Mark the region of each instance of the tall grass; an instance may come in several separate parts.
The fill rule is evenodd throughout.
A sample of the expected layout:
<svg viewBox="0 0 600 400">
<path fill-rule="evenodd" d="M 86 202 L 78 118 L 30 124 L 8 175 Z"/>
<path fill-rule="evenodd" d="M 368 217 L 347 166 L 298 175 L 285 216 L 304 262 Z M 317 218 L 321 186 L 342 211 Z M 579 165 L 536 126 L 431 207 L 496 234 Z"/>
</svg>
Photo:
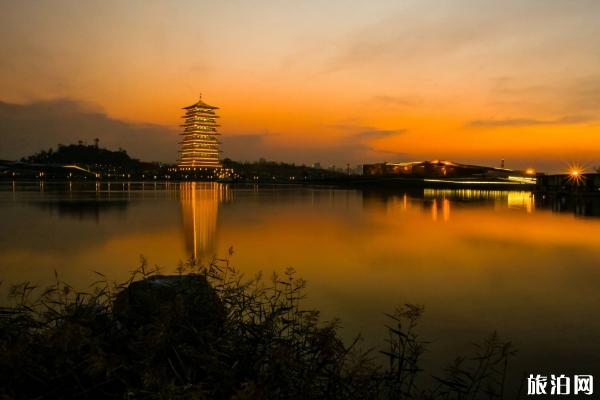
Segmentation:
<svg viewBox="0 0 600 400">
<path fill-rule="evenodd" d="M 379 353 L 386 361 L 382 364 L 373 350 L 363 350 L 360 336 L 346 344 L 338 336 L 338 321 L 322 322 L 318 311 L 302 307 L 307 284 L 290 269 L 266 279 L 260 276 L 247 279 L 231 264 L 228 257 L 200 265 L 193 260 L 179 265 L 175 276 L 162 275 L 143 260 L 127 282 L 116 284 L 108 282 L 103 275 L 85 291 L 78 291 L 56 277 L 54 284 L 45 289 L 25 283 L 10 288 L 11 306 L 0 309 L 0 393 L 5 399 L 48 398 L 191 399 L 493 399 L 503 399 L 508 362 L 513 352 L 509 343 L 502 342 L 495 334 L 483 342 L 473 356 L 460 358 L 442 375 L 419 385 L 421 358 L 428 344 L 417 333 L 418 322 L 425 309 L 421 305 L 405 304 L 388 315 L 386 347 Z"/>
</svg>

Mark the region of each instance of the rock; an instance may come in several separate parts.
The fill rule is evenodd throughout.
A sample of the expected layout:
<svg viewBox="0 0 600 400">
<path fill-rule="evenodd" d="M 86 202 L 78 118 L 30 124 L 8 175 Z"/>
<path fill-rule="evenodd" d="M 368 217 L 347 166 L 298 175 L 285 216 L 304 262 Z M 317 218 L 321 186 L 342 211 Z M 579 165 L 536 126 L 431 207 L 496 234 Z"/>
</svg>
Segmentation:
<svg viewBox="0 0 600 400">
<path fill-rule="evenodd" d="M 133 328 L 151 325 L 159 325 L 161 330 L 167 329 L 172 330 L 183 329 L 215 334 L 222 328 L 225 318 L 225 310 L 214 289 L 202 275 L 155 275 L 140 281 L 133 282 L 116 296 L 113 306 L 113 316 L 128 327 Z"/>
</svg>

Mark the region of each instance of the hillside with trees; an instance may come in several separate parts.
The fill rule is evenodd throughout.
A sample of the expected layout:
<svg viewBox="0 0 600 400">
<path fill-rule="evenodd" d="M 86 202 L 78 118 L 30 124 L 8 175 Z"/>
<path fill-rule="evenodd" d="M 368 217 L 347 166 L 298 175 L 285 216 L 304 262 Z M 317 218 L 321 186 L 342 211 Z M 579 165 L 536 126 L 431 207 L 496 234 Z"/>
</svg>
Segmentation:
<svg viewBox="0 0 600 400">
<path fill-rule="evenodd" d="M 105 167 L 110 166 L 114 168 L 137 169 L 149 164 L 141 162 L 137 159 L 132 158 L 128 155 L 126 150 L 120 148 L 115 151 L 100 147 L 98 138 L 93 145 L 88 145 L 80 141 L 76 144 L 65 145 L 59 144 L 56 150 L 52 148 L 47 150 L 43 150 L 33 155 L 21 159 L 22 162 L 41 164 L 73 164 L 81 166 L 96 167 Z"/>
</svg>

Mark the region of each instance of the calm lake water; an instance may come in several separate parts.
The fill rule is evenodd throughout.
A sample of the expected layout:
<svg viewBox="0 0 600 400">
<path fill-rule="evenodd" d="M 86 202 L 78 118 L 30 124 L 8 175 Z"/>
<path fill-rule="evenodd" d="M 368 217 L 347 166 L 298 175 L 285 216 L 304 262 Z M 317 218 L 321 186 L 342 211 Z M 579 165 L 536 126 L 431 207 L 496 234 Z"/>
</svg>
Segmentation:
<svg viewBox="0 0 600 400">
<path fill-rule="evenodd" d="M 0 275 L 3 297 L 9 284 L 28 280 L 42 285 L 52 280 L 56 269 L 63 279 L 76 287 L 85 287 L 97 278 L 92 271 L 99 271 L 116 280 L 124 280 L 139 263 L 140 254 L 166 271 L 173 271 L 178 262 L 194 256 L 203 260 L 214 255 L 226 256 L 228 247 L 234 246 L 233 264 L 250 276 L 262 270 L 266 275 L 292 266 L 308 283 L 307 306 L 319 307 L 325 319 L 341 317 L 343 337 L 349 338 L 360 332 L 366 337 L 365 346 L 384 344 L 384 313 L 407 301 L 427 306 L 420 330 L 423 338 L 432 342 L 424 362 L 436 370 L 469 350 L 469 342 L 478 341 L 494 330 L 515 344 L 519 352 L 510 371 L 519 382 L 523 373 L 551 372 L 555 373 L 598 372 L 600 365 L 600 218 L 556 211 L 569 208 L 569 204 L 544 204 L 527 192 L 418 190 L 409 192 L 378 192 L 317 187 L 282 186 L 276 187 L 229 186 L 215 183 L 115 183 L 109 184 L 55 183 L 35 184 L 0 182 Z M 589 213 L 589 205 L 578 212 Z"/>
</svg>

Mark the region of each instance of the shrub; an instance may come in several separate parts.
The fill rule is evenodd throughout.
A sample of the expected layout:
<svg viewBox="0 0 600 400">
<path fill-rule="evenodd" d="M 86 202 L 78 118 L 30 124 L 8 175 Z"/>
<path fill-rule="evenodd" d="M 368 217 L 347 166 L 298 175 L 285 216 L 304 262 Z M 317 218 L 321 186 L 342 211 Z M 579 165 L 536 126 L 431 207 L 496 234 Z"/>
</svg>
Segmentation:
<svg viewBox="0 0 600 400">
<path fill-rule="evenodd" d="M 459 359 L 432 387 L 418 387 L 416 377 L 422 372 L 419 365 L 426 344 L 416 333 L 417 323 L 424 310 L 421 306 L 406 304 L 389 315 L 387 348 L 380 353 L 388 360 L 382 366 L 371 352 L 360 350 L 360 336 L 347 345 L 338 337 L 338 322 L 320 322 L 319 311 L 302 308 L 306 285 L 291 268 L 281 276 L 275 275 L 268 281 L 259 276 L 247 280 L 227 259 L 213 259 L 206 267 L 192 261 L 179 265 L 177 275 L 161 275 L 158 269 L 149 270 L 144 259 L 129 281 L 118 285 L 108 283 L 103 276 L 84 293 L 59 280 L 43 291 L 25 282 L 10 289 L 14 305 L 0 309 L 0 394 L 7 399 L 39 398 L 224 399 L 364 399 L 435 398 L 454 399 L 502 398 L 508 358 L 513 354 L 510 344 L 501 342 L 495 334 L 485 342 L 476 357 Z"/>
</svg>

